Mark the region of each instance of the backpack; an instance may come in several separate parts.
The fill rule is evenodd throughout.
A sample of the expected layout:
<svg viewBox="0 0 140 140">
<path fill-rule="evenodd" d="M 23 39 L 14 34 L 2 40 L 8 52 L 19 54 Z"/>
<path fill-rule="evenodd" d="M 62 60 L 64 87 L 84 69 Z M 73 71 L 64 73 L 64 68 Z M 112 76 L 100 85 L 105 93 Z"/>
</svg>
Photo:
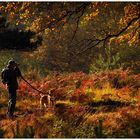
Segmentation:
<svg viewBox="0 0 140 140">
<path fill-rule="evenodd" d="M 7 80 L 6 79 L 6 75 L 5 77 L 6 73 L 5 75 L 6 71 L 6 68 L 4 68 L 1 73 L 1 79 L 3 84 L 6 84 Z"/>
</svg>

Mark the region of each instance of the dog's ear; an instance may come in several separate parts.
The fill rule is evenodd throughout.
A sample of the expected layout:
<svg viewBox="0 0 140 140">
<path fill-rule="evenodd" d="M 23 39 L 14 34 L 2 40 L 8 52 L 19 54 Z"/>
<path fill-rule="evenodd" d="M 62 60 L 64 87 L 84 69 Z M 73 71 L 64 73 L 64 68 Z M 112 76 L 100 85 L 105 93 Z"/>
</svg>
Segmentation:
<svg viewBox="0 0 140 140">
<path fill-rule="evenodd" d="M 51 90 L 49 90 L 48 93 L 48 95 L 51 95 Z"/>
<path fill-rule="evenodd" d="M 55 90 L 55 88 L 54 88 L 50 90 L 50 93 L 53 93 Z"/>
<path fill-rule="evenodd" d="M 55 92 L 56 89 L 54 88 L 53 87 L 52 92 Z"/>
</svg>

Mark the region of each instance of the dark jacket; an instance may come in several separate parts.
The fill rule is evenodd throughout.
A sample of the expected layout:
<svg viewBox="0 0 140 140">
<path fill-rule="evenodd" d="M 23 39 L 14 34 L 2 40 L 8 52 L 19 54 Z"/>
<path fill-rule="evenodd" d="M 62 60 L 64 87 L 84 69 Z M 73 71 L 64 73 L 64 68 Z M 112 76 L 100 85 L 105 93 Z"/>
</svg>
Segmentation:
<svg viewBox="0 0 140 140">
<path fill-rule="evenodd" d="M 5 71 L 5 80 L 8 87 L 9 88 L 18 89 L 18 86 L 17 77 L 20 77 L 21 75 L 21 73 L 18 67 L 15 68 L 15 69 L 8 67 L 7 67 Z"/>
</svg>

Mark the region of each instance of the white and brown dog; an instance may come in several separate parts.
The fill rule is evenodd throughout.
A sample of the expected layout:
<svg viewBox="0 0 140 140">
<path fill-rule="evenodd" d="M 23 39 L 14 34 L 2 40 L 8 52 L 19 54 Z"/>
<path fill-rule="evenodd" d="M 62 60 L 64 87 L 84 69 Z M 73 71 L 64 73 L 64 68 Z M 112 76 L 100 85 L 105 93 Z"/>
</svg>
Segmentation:
<svg viewBox="0 0 140 140">
<path fill-rule="evenodd" d="M 55 99 L 54 94 L 55 89 L 51 89 L 53 90 L 49 90 L 47 93 L 47 95 L 44 95 L 40 94 L 41 98 L 40 99 L 40 107 L 41 109 L 44 108 L 50 107 L 54 107 L 55 103 Z"/>
</svg>

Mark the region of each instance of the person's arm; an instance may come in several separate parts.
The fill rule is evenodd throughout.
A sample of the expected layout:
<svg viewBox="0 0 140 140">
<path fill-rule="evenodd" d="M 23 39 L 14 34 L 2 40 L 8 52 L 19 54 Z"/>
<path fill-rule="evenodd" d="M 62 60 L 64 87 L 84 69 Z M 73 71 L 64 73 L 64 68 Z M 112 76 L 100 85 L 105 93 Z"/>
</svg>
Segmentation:
<svg viewBox="0 0 140 140">
<path fill-rule="evenodd" d="M 16 75 L 18 77 L 22 77 L 22 75 L 20 70 L 17 65 L 15 69 Z"/>
</svg>

